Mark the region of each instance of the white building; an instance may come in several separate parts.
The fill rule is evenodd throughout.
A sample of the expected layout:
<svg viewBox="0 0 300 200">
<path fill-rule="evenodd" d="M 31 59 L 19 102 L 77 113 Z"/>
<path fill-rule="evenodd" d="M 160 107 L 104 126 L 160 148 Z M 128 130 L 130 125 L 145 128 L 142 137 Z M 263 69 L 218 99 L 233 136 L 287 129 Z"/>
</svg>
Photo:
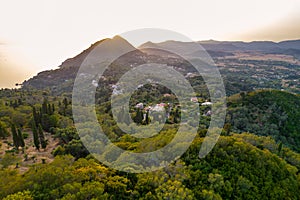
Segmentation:
<svg viewBox="0 0 300 200">
<path fill-rule="evenodd" d="M 205 102 L 200 105 L 202 106 L 209 106 L 213 104 L 212 102 Z"/>
</svg>

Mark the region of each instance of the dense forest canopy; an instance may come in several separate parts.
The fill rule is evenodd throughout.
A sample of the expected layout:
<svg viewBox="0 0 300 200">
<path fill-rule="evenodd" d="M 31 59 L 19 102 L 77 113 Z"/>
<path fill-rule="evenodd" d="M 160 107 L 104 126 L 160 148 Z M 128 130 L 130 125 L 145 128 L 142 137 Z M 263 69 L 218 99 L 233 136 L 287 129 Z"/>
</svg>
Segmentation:
<svg viewBox="0 0 300 200">
<path fill-rule="evenodd" d="M 200 159 L 198 155 L 210 118 L 209 116 L 203 116 L 202 125 L 192 145 L 180 159 L 163 169 L 151 173 L 137 174 L 119 172 L 105 166 L 91 156 L 82 143 L 73 124 L 72 117 L 71 100 L 68 95 L 52 96 L 47 91 L 1 90 L 0 121 L 1 146 L 0 163 L 1 167 L 0 174 L 0 197 L 6 199 L 140 199 L 291 199 L 298 199 L 300 186 L 300 155 L 292 150 L 299 151 L 298 137 L 299 125 L 295 122 L 299 121 L 299 113 L 295 106 L 299 105 L 299 96 L 279 91 L 260 91 L 236 94 L 228 98 L 228 118 L 221 137 L 213 150 L 207 157 Z M 169 143 L 175 135 L 179 121 L 175 121 L 176 107 L 172 116 L 159 134 L 153 137 L 144 139 L 138 139 L 120 131 L 112 117 L 108 102 L 100 102 L 97 106 L 99 121 L 106 133 L 116 145 L 126 150 L 136 152 L 149 152 L 162 147 Z M 159 101 L 177 101 L 171 95 L 166 97 L 158 88 L 157 93 L 153 93 Z M 134 94 L 137 99 L 147 98 L 147 86 Z M 266 130 L 262 128 L 254 129 L 260 119 Z M 137 114 L 134 108 L 137 101 L 132 103 L 132 118 Z M 56 146 L 51 148 L 51 138 L 55 138 Z M 200 106 L 201 112 L 206 113 L 207 106 Z M 119 155 L 111 160 L 116 159 L 122 160 L 123 155 Z M 87 125 L 87 133 L 93 128 Z M 16 137 L 13 141 L 13 134 L 16 129 Z M 24 144 L 18 142 L 23 138 Z M 244 120 L 243 124 L 237 120 Z M 271 129 L 276 124 L 277 128 Z M 50 150 L 50 155 L 45 154 Z"/>
</svg>

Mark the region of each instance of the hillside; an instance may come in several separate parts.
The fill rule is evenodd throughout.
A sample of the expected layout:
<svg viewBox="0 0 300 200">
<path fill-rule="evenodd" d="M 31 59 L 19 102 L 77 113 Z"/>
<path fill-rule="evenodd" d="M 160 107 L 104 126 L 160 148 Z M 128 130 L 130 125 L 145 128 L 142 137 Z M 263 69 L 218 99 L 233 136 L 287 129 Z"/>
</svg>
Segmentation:
<svg viewBox="0 0 300 200">
<path fill-rule="evenodd" d="M 147 173 L 126 173 L 112 169 L 100 163 L 87 151 L 81 140 L 88 139 L 93 148 L 99 148 L 99 143 L 90 138 L 94 128 L 91 123 L 84 124 L 86 135 L 80 138 L 73 124 L 71 99 L 63 95 L 53 95 L 45 91 L 21 90 L 0 90 L 0 136 L 6 139 L 0 139 L 2 146 L 0 156 L 0 198 L 13 199 L 24 197 L 31 199 L 131 199 L 268 199 L 299 199 L 300 179 L 300 154 L 290 149 L 298 150 L 298 143 L 290 143 L 299 139 L 299 96 L 287 92 L 268 90 L 237 94 L 228 98 L 228 121 L 231 125 L 226 124 L 221 136 L 213 150 L 203 160 L 197 156 L 207 130 L 205 126 L 200 127 L 193 143 L 189 148 L 177 161 L 162 169 Z M 170 117 L 161 132 L 153 137 L 142 139 L 123 133 L 118 127 L 111 114 L 110 99 L 102 98 L 110 95 L 104 90 L 99 90 L 104 93 L 98 97 L 100 101 L 96 105 L 96 112 L 99 123 L 112 142 L 122 149 L 136 153 L 151 152 L 168 144 L 174 137 L 178 129 L 178 122 L 175 117 L 177 108 L 170 113 Z M 139 89 L 130 102 L 133 109 L 132 117 L 138 116 L 134 105 L 139 101 L 148 100 L 154 103 L 176 101 L 172 94 L 165 96 L 166 88 L 158 87 L 154 89 L 148 85 Z M 32 127 L 33 122 L 40 124 L 43 129 L 48 143 L 46 148 L 39 151 L 33 144 Z M 26 135 L 24 153 L 20 148 L 16 149 L 10 128 L 11 124 L 15 124 Z M 111 153 L 103 156 L 107 156 L 111 165 L 118 161 L 123 161 L 125 167 L 131 167 L 127 153 L 117 154 Z M 210 116 L 200 116 L 202 126 L 204 119 L 209 124 Z M 200 106 L 201 111 L 206 111 L 210 106 Z M 240 133 L 252 129 L 253 133 Z M 258 130 L 254 125 L 262 123 Z M 241 125 L 246 125 L 247 130 L 242 129 Z M 111 76 L 114 70 L 106 72 Z M 199 97 L 199 101 L 204 101 L 204 97 Z M 278 132 L 286 130 L 289 134 Z M 151 132 L 150 127 L 144 133 Z M 268 130 L 261 134 L 259 130 Z M 27 153 L 29 160 L 25 160 Z"/>
<path fill-rule="evenodd" d="M 161 48 L 178 52 L 189 57 L 198 57 L 210 55 L 219 69 L 224 80 L 227 96 L 244 91 L 250 91 L 268 88 L 283 90 L 296 93 L 300 93 L 300 86 L 297 81 L 300 77 L 300 62 L 297 56 L 299 52 L 298 45 L 299 41 L 286 41 L 278 43 L 270 42 L 252 42 L 248 43 L 242 42 L 233 42 L 203 41 L 198 43 L 202 45 L 203 49 L 199 51 L 199 45 L 189 42 L 167 41 L 160 43 L 147 42 L 136 49 L 124 39 L 119 36 L 115 37 L 116 38 L 100 40 L 73 58 L 68 59 L 61 64 L 58 69 L 41 72 L 32 78 L 23 83 L 23 89 L 30 89 L 49 90 L 54 94 L 71 93 L 74 81 L 79 67 L 86 57 L 96 48 L 97 51 L 93 52 L 94 57 L 89 56 L 90 66 L 97 65 L 97 55 L 103 58 L 109 57 L 115 50 L 120 51 L 132 51 L 132 53 L 125 55 L 113 64 L 106 75 L 108 80 L 112 79 L 116 80 L 115 73 L 119 77 L 128 70 L 133 67 L 150 62 L 163 64 L 174 67 L 185 76 L 189 74 L 194 77 L 196 75 L 199 81 L 201 78 L 189 64 L 177 56 L 169 52 L 158 50 Z M 108 84 L 115 84 L 117 81 L 113 81 Z"/>
<path fill-rule="evenodd" d="M 294 56 L 299 59 L 300 57 L 300 40 L 283 41 L 278 43 L 270 41 L 255 41 L 251 42 L 233 41 L 220 41 L 209 40 L 205 41 L 197 41 L 206 51 L 217 52 L 258 52 L 270 54 L 270 53 L 277 54 L 284 54 Z M 194 53 L 198 49 L 194 43 L 190 42 L 168 41 L 164 41 L 166 42 L 156 43 L 148 42 L 141 45 L 139 48 L 155 48 L 162 47 L 168 49 L 181 49 L 183 53 L 188 54 Z"/>
<path fill-rule="evenodd" d="M 299 75 L 300 63 L 294 56 L 278 53 L 278 49 L 297 52 L 297 41 L 279 43 L 267 42 L 255 42 L 251 43 L 207 41 L 203 43 L 219 68 L 225 84 L 227 95 L 227 112 L 226 123 L 221 131 L 221 136 L 212 151 L 205 158 L 199 159 L 199 152 L 211 120 L 211 108 L 209 104 L 201 104 L 211 99 L 202 78 L 195 73 L 191 65 L 177 55 L 157 49 L 161 45 L 169 49 L 184 53 L 188 56 L 197 56 L 204 51 L 193 52 L 195 44 L 172 41 L 160 43 L 147 43 L 136 49 L 120 36 L 111 39 L 101 40 L 73 58 L 66 60 L 58 69 L 42 72 L 25 82 L 21 89 L 0 91 L 0 198 L 5 200 L 22 198 L 33 199 L 196 199 L 299 199 L 300 181 L 300 95 Z M 138 138 L 124 132 L 119 127 L 112 115 L 111 96 L 117 87 L 116 83 L 122 75 L 132 68 L 148 62 L 157 62 L 166 66 L 171 66 L 187 78 L 197 95 L 187 105 L 199 103 L 200 113 L 184 125 L 188 130 L 196 124 L 199 128 L 192 144 L 182 156 L 165 168 L 149 173 L 130 173 L 114 170 L 102 164 L 91 155 L 82 141 L 88 141 L 91 149 L 98 149 L 103 144 L 91 137 L 96 129 L 93 123 L 84 121 L 78 125 L 84 128 L 84 135 L 79 135 L 74 124 L 71 95 L 74 80 L 80 65 L 93 50 L 104 58 L 109 58 L 111 51 L 131 51 L 112 62 L 104 73 L 98 84 L 95 96 L 95 113 L 99 123 L 110 141 L 125 151 L 124 153 L 114 152 L 112 148 L 100 155 L 107 159 L 107 165 L 112 166 L 120 162 L 124 168 L 132 170 L 138 167 L 131 162 L 127 152 L 139 153 L 151 152 L 167 146 L 177 133 L 181 120 L 180 115 L 185 115 L 186 111 L 182 109 L 175 95 L 168 88 L 152 82 L 138 88 L 133 94 L 129 102 L 131 118 L 140 128 L 147 126 L 141 133 L 147 135 L 157 129 L 156 125 L 148 126 L 150 122 L 157 122 L 161 119 L 159 115 L 149 115 L 148 110 L 160 108 L 167 109 L 167 119 L 160 133 L 148 138 Z M 88 67 L 94 68 L 99 60 L 97 56 L 92 56 Z M 93 69 L 90 74 L 82 74 L 94 80 Z M 145 163 L 155 163 L 158 159 L 153 157 Z M 276 49 L 277 53 L 269 53 L 270 49 Z M 180 148 L 186 143 L 177 142 Z M 142 101 L 143 108 L 136 107 Z M 14 133 L 13 127 L 17 127 L 18 133 Z M 20 142 L 23 136 L 24 146 Z M 122 113 L 116 118 L 123 118 Z M 39 136 L 35 135 L 37 128 Z"/>
<path fill-rule="evenodd" d="M 234 128 L 230 131 L 226 127 L 214 148 L 205 158 L 200 159 L 198 154 L 206 132 L 206 128 L 200 128 L 193 143 L 189 148 L 177 161 L 162 169 L 147 173 L 126 173 L 114 170 L 102 164 L 87 152 L 81 141 L 73 124 L 70 99 L 60 96 L 53 96 L 41 91 L 0 90 L 0 122 L 2 133 L 4 128 L 11 134 L 9 126 L 12 122 L 22 129 L 23 133 L 29 135 L 25 139 L 24 154 L 20 147 L 18 151 L 12 146 L 13 138 L 9 136 L 4 139 L 0 138 L 2 145 L 0 155 L 0 199 L 17 199 L 21 197 L 31 199 L 111 199 L 115 200 L 124 199 L 219 199 L 299 199 L 300 179 L 300 154 L 288 149 L 292 145 L 286 144 L 282 145 L 273 139 L 273 135 L 263 136 L 258 136 L 248 133 L 235 133 Z M 234 114 L 238 113 L 246 115 L 245 109 L 254 104 L 261 110 L 259 117 L 266 117 L 264 124 L 277 122 L 273 118 L 273 113 L 278 114 L 286 113 L 287 116 L 294 116 L 295 118 L 286 118 L 281 125 L 288 130 L 299 130 L 299 123 L 290 126 L 299 119 L 297 105 L 299 105 L 299 96 L 279 91 L 259 91 L 246 94 L 236 95 L 229 97 L 229 113 Z M 135 138 L 127 134 L 119 134 L 116 123 L 111 119 L 109 101 L 96 106 L 99 122 L 107 134 L 115 144 L 123 149 L 137 153 L 142 152 L 149 152 L 163 147 L 173 139 L 177 131 L 177 124 L 167 123 L 161 132 L 153 137 L 142 139 Z M 35 120 L 51 133 L 45 133 L 48 143 L 47 147 L 38 151 L 34 146 L 31 128 L 31 124 Z M 129 167 L 127 153 L 113 155 L 109 160 L 112 164 L 117 160 L 123 160 Z M 99 144 L 91 139 L 90 144 L 99 149 Z M 94 128 L 87 124 L 86 132 L 91 133 Z M 277 109 L 266 112 L 274 103 Z M 145 97 L 143 92 L 136 95 L 140 98 Z M 168 101 L 164 97 L 160 100 Z M 29 154 L 26 161 L 25 154 Z M 248 123 L 254 123 L 251 119 Z M 278 109 L 281 105 L 282 109 Z"/>
<path fill-rule="evenodd" d="M 280 91 L 268 90 L 266 91 L 257 91 L 253 92 L 236 94 L 228 98 L 228 123 L 232 124 L 232 131 L 240 133 L 243 132 L 248 132 L 263 136 L 272 136 L 277 142 L 281 142 L 292 149 L 300 152 L 300 96 Z"/>
<path fill-rule="evenodd" d="M 66 92 L 71 92 L 73 88 L 73 84 L 77 74 L 79 68 L 85 59 L 92 51 L 96 55 L 100 55 L 104 57 L 109 57 L 109 52 L 111 53 L 115 51 L 132 51 L 137 50 L 125 40 L 119 36 L 115 36 L 115 37 L 111 39 L 109 38 L 101 40 L 93 44 L 88 48 L 76 56 L 72 58 L 67 59 L 60 65 L 58 69 L 45 71 L 41 72 L 28 80 L 23 82 L 23 89 L 48 89 L 52 92 L 56 94 L 60 94 Z M 97 56 L 89 57 L 90 61 L 91 61 L 90 65 L 97 65 Z"/>
<path fill-rule="evenodd" d="M 199 41 L 199 42 L 204 48 L 208 50 L 237 51 L 258 51 L 266 53 L 277 53 L 291 55 L 295 56 L 299 58 L 300 54 L 300 40 L 294 40 L 277 42 L 267 41 L 254 41 L 250 42 L 234 41 L 215 41 L 211 40 L 209 41 Z M 295 53 L 290 53 L 293 51 Z"/>
</svg>

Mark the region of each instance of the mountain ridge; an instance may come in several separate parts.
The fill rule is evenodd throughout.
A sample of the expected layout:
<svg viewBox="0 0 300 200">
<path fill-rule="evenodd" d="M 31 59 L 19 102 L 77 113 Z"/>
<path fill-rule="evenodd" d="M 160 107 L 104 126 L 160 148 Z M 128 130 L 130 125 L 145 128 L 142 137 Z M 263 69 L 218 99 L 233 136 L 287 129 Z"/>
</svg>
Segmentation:
<svg viewBox="0 0 300 200">
<path fill-rule="evenodd" d="M 61 89 L 58 90 L 67 91 L 72 91 L 71 85 L 75 79 L 79 68 L 84 61 L 89 56 L 89 64 L 96 63 L 99 59 L 96 55 L 100 55 L 103 57 L 108 56 L 111 54 L 119 53 L 116 51 L 133 51 L 137 49 L 131 45 L 128 41 L 119 36 L 116 36 L 112 38 L 106 38 L 98 41 L 94 43 L 88 48 L 72 58 L 68 58 L 56 69 L 49 70 L 43 71 L 39 73 L 35 76 L 23 82 L 23 88 L 29 88 L 42 89 L 49 88 L 53 90 Z"/>
<path fill-rule="evenodd" d="M 159 56 L 164 57 L 163 53 L 159 52 L 155 54 L 155 49 L 159 48 L 166 49 L 171 51 L 175 49 L 178 52 L 190 56 L 195 57 L 206 51 L 211 57 L 216 58 L 230 56 L 237 52 L 259 52 L 269 54 L 275 53 L 276 54 L 290 55 L 300 59 L 300 40 L 290 40 L 278 42 L 278 43 L 270 41 L 261 41 L 245 42 L 237 41 L 233 42 L 227 41 L 217 41 L 213 40 L 205 41 L 200 41 L 196 43 L 192 42 L 185 42 L 169 40 L 164 42 L 156 43 L 149 41 L 136 48 L 126 40 L 120 36 L 114 36 L 116 37 L 103 39 L 94 43 L 88 48 L 72 58 L 66 59 L 57 69 L 40 72 L 35 76 L 26 81 L 23 82 L 23 88 L 33 88 L 40 89 L 49 88 L 66 87 L 68 92 L 72 90 L 71 86 L 72 81 L 76 78 L 77 71 L 87 56 L 89 55 L 89 60 L 93 60 L 90 62 L 96 62 L 97 58 L 93 59 L 89 54 L 94 50 L 96 51 L 95 55 L 101 55 L 101 57 L 109 57 L 112 52 L 122 51 L 124 52 L 133 51 L 137 51 L 140 53 L 132 59 L 142 59 L 141 57 L 153 55 L 159 57 Z M 152 52 L 144 50 L 148 48 L 153 48 Z M 198 49 L 202 47 L 204 48 L 199 51 Z"/>
<path fill-rule="evenodd" d="M 117 46 L 119 48 L 131 48 L 135 51 L 135 47 L 134 47 L 126 40 L 120 36 L 117 35 L 112 38 L 106 38 L 98 41 L 92 44 L 91 45 L 90 47 L 84 50 L 80 53 L 72 58 L 69 58 L 64 61 L 59 67 L 59 68 L 64 67 L 73 66 L 75 65 L 80 66 L 81 64 L 89 53 L 91 53 L 97 46 L 101 44 L 106 43 L 104 51 L 110 51 Z M 100 52 L 98 53 L 102 53 L 104 52 Z"/>
</svg>

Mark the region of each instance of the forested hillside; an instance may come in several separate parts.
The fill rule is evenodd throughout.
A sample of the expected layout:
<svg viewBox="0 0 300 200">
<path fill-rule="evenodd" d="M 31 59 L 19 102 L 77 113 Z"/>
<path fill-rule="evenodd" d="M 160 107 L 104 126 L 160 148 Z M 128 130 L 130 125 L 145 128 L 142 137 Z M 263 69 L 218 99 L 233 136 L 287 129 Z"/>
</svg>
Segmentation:
<svg viewBox="0 0 300 200">
<path fill-rule="evenodd" d="M 296 151 L 300 152 L 300 96 L 298 95 L 280 91 L 269 90 L 267 91 L 259 91 L 244 93 L 245 92 L 229 97 L 228 104 L 228 120 L 232 126 L 232 131 L 240 133 L 243 132 L 248 132 L 264 136 L 272 136 L 277 142 L 281 142 Z"/>
<path fill-rule="evenodd" d="M 220 131 L 221 135 L 216 145 L 206 157 L 199 159 L 199 150 L 203 144 L 215 111 L 212 107 L 216 104 L 211 97 L 206 84 L 190 63 L 174 53 L 155 49 L 161 45 L 170 49 L 175 48 L 187 55 L 196 57 L 201 53 L 192 48 L 192 43 L 169 41 L 156 44 L 149 42 L 136 49 L 124 39 L 118 36 L 111 39 L 100 40 L 73 58 L 65 60 L 57 69 L 42 72 L 23 83 L 21 89 L 0 89 L 0 199 L 10 200 L 27 199 L 83 199 L 139 199 L 143 200 L 180 199 L 214 200 L 227 199 L 300 199 L 300 103 L 299 76 L 300 62 L 293 53 L 283 53 L 285 49 L 299 55 L 299 49 L 295 49 L 299 41 L 277 43 L 251 42 L 253 43 L 207 41 L 202 43 L 209 51 L 220 72 L 226 91 L 226 119 L 223 127 L 214 128 L 212 134 L 216 131 Z M 128 71 L 145 63 L 158 63 L 165 67 L 178 71 L 190 84 L 194 91 L 192 96 L 184 96 L 185 102 L 181 102 L 172 90 L 160 84 L 155 80 L 145 78 L 145 84 L 139 84 L 130 97 L 129 104 L 129 119 L 125 117 L 125 105 L 121 103 L 118 108 L 119 114 L 113 117 L 112 103 L 119 102 L 128 94 L 122 90 L 120 78 Z M 195 130 L 195 139 L 183 155 L 166 167 L 153 172 L 141 173 L 131 173 L 143 165 L 134 163 L 128 152 L 135 154 L 155 151 L 164 147 L 171 143 L 182 125 L 182 140 L 188 139 L 191 129 Z M 94 123 L 85 114 L 89 112 L 85 96 L 73 106 L 72 93 L 76 76 L 83 77 L 89 89 L 95 89 L 95 118 L 99 123 Z M 97 56 L 91 58 L 92 62 L 87 65 L 87 73 L 76 73 L 85 59 L 96 48 L 99 54 L 109 57 L 111 52 L 122 50 L 131 51 L 111 62 L 101 76 L 96 73 L 98 68 Z M 88 144 L 91 151 L 103 148 L 104 141 L 94 138 L 98 124 L 113 144 L 126 151 L 114 151 L 114 147 L 109 146 L 103 154 L 95 155 L 88 151 L 84 144 Z M 158 163 L 160 167 L 165 165 L 165 161 L 161 161 L 154 155 L 151 159 L 142 158 L 143 163 Z M 139 135 L 145 137 L 135 137 L 122 129 L 120 125 L 126 125 L 130 130 L 136 127 Z M 125 172 L 115 170 L 109 167 L 121 164 Z M 198 111 L 189 116 L 190 107 L 200 107 Z M 74 109 L 79 107 L 79 121 L 73 115 Z M 175 144 L 181 149 L 187 143 L 181 141 Z M 106 159 L 105 166 L 95 156 Z M 78 128 L 83 128 L 83 134 L 79 134 Z M 273 52 L 275 46 L 280 48 Z M 99 48 L 95 47 L 100 44 L 104 44 Z M 189 115 L 188 120 L 182 120 Z"/>
<path fill-rule="evenodd" d="M 0 179 L 0 197 L 6 199 L 153 199 L 299 199 L 300 179 L 299 171 L 300 167 L 300 155 L 289 148 L 296 150 L 297 143 L 289 143 L 289 138 L 298 139 L 297 134 L 286 135 L 287 141 L 281 139 L 282 130 L 298 132 L 299 124 L 294 124 L 299 118 L 295 107 L 299 101 L 299 96 L 279 91 L 261 91 L 234 95 L 228 99 L 228 117 L 237 114 L 241 116 L 253 116 L 253 122 L 250 118 L 245 122 L 248 128 L 254 126 L 261 117 L 266 116 L 262 122 L 267 125 L 276 124 L 280 122 L 278 117 L 286 115 L 277 133 L 267 129 L 269 134 L 263 134 L 252 129 L 253 133 L 265 136 L 256 136 L 250 133 L 237 133 L 252 131 L 241 129 L 236 121 L 239 117 L 228 118 L 228 121 L 216 146 L 203 160 L 197 157 L 206 132 L 205 125 L 198 130 L 198 134 L 189 149 L 180 159 L 163 169 L 154 172 L 139 174 L 119 172 L 104 166 L 91 156 L 82 143 L 72 122 L 71 99 L 67 96 L 53 96 L 41 91 L 1 90 L 0 111 L 1 130 Z M 178 122 L 170 120 L 161 132 L 156 136 L 144 139 L 138 139 L 118 131 L 116 124 L 111 117 L 108 104 L 104 102 L 97 105 L 99 121 L 112 141 L 121 148 L 134 152 L 148 152 L 163 147 L 175 136 Z M 162 101 L 171 101 L 159 93 L 155 96 Z M 147 93 L 141 92 L 135 94 L 137 98 L 142 98 Z M 122 154 L 112 160 L 117 159 L 121 160 L 127 157 Z M 17 136 L 13 136 L 15 127 L 17 131 Z M 255 108 L 248 111 L 250 105 Z M 209 116 L 204 117 L 209 123 Z M 18 142 L 23 138 L 24 144 Z M 136 115 L 135 110 L 132 115 Z M 36 132 L 39 136 L 35 137 Z"/>
</svg>

